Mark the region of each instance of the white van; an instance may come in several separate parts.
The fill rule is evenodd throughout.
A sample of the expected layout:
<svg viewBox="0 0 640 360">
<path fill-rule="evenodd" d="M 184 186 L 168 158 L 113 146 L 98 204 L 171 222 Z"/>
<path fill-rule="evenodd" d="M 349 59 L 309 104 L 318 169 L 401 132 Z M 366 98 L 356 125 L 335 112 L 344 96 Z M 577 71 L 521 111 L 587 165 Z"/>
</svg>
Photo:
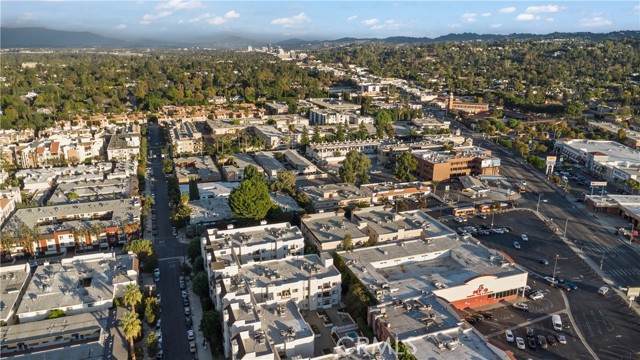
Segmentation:
<svg viewBox="0 0 640 360">
<path fill-rule="evenodd" d="M 606 295 L 609 291 L 609 287 L 607 286 L 603 286 L 598 289 L 598 294 L 602 295 Z"/>
<path fill-rule="evenodd" d="M 562 331 L 563 327 L 562 325 L 562 321 L 560 315 L 553 315 L 552 317 L 552 321 L 553 327 L 555 331 Z"/>
</svg>

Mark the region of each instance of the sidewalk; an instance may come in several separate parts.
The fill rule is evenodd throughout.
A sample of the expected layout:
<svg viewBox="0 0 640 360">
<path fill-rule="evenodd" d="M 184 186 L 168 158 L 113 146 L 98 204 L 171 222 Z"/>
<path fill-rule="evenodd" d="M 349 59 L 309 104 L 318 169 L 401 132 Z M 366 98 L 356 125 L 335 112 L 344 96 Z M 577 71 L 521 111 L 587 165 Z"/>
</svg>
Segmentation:
<svg viewBox="0 0 640 360">
<path fill-rule="evenodd" d="M 199 329 L 202 318 L 203 311 L 201 306 L 200 297 L 193 292 L 192 287 L 192 282 L 190 278 L 187 283 L 187 288 L 189 292 L 190 302 L 192 315 L 191 315 L 193 323 L 193 329 L 195 333 L 195 340 L 197 347 L 197 351 L 194 357 L 199 360 L 214 360 L 208 343 L 206 344 L 206 348 L 204 348 L 203 343 L 205 339 L 204 335 L 200 329 Z"/>
</svg>

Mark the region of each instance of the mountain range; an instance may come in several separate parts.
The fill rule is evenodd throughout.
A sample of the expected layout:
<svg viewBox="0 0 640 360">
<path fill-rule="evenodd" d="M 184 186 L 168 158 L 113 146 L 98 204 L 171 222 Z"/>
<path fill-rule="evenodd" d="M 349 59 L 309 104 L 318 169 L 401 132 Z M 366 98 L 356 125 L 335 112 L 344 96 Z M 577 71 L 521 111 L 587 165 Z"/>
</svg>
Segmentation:
<svg viewBox="0 0 640 360">
<path fill-rule="evenodd" d="M 267 43 L 237 36 L 220 36 L 180 42 L 174 42 L 145 39 L 135 40 L 125 40 L 102 36 L 94 33 L 56 30 L 39 27 L 19 28 L 11 28 L 1 27 L 0 32 L 0 48 L 6 49 L 17 48 L 80 48 L 93 47 L 116 48 L 155 47 L 191 47 L 195 46 L 213 48 L 241 49 L 250 46 L 258 47 L 267 45 Z M 450 34 L 434 38 L 424 37 L 411 37 L 399 36 L 380 39 L 376 38 L 356 38 L 348 37 L 332 40 L 315 40 L 311 41 L 295 38 L 272 43 L 286 49 L 299 48 L 308 48 L 318 46 L 335 46 L 353 43 L 415 44 L 427 44 L 437 42 L 462 41 L 496 41 L 510 39 L 518 40 L 533 39 L 581 39 L 590 40 L 619 39 L 627 37 L 640 37 L 640 31 L 618 31 L 607 33 L 580 32 L 540 34 L 516 33 L 507 35 L 470 33 Z"/>
</svg>

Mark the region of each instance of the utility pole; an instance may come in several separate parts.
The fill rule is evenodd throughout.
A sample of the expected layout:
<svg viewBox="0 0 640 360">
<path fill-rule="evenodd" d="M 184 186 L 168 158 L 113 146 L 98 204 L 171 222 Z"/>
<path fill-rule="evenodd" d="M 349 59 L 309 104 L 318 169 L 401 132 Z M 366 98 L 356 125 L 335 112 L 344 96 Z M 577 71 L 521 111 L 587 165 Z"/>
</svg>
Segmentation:
<svg viewBox="0 0 640 360">
<path fill-rule="evenodd" d="M 542 194 L 540 194 L 539 193 L 538 198 L 536 209 L 536 212 L 539 213 L 539 209 L 540 201 Z"/>
<path fill-rule="evenodd" d="M 564 237 L 566 237 L 567 233 L 568 221 L 570 220 L 567 218 L 565 223 L 564 232 Z"/>
<path fill-rule="evenodd" d="M 603 252 L 601 259 L 600 264 L 600 268 L 602 271 L 604 260 L 604 253 Z"/>
</svg>

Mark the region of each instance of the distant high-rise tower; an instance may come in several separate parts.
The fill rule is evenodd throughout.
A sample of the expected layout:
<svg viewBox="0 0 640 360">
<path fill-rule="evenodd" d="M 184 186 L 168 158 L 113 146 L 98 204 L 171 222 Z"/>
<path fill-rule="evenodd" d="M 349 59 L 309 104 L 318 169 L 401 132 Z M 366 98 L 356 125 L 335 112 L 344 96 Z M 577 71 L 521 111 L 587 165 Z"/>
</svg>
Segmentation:
<svg viewBox="0 0 640 360">
<path fill-rule="evenodd" d="M 454 95 L 452 91 L 450 93 L 448 105 L 448 108 L 450 111 L 453 110 L 454 100 Z"/>
</svg>

